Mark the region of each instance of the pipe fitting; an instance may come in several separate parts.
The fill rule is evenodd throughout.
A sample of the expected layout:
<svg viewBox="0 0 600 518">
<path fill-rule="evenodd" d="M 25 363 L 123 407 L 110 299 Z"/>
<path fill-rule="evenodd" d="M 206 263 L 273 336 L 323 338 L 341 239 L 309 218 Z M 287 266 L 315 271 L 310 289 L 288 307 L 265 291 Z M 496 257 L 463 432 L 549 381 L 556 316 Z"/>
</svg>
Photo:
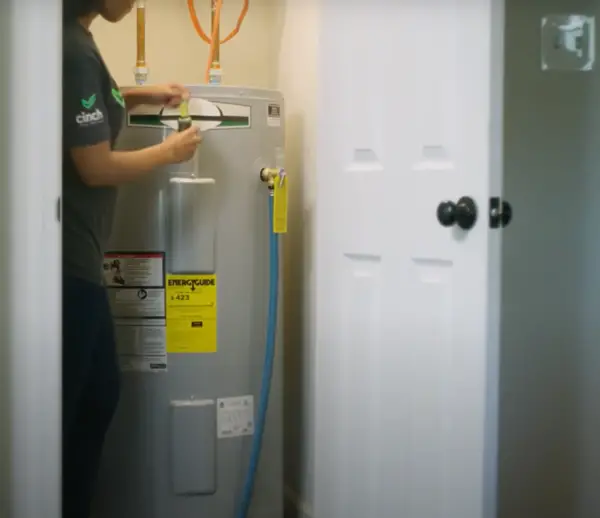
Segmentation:
<svg viewBox="0 0 600 518">
<path fill-rule="evenodd" d="M 285 173 L 284 169 L 280 168 L 262 168 L 260 172 L 260 178 L 262 182 L 270 182 L 275 180 L 275 179 L 284 177 Z"/>
<path fill-rule="evenodd" d="M 222 83 L 222 70 L 218 64 L 214 64 L 209 71 L 209 78 L 208 83 L 211 85 L 221 85 Z"/>
<path fill-rule="evenodd" d="M 275 183 L 278 178 L 282 187 L 284 180 L 286 176 L 286 171 L 282 168 L 262 168 L 260 172 L 260 177 L 262 182 L 267 183 L 268 188 L 271 196 L 275 195 L 274 194 L 275 187 Z"/>
<path fill-rule="evenodd" d="M 260 178 L 263 183 L 267 183 L 268 188 L 272 195 L 274 190 L 275 184 L 275 180 L 282 174 L 283 170 L 276 168 L 262 168 L 260 172 Z"/>
<path fill-rule="evenodd" d="M 145 84 L 148 78 L 149 73 L 149 69 L 146 67 L 135 67 L 134 71 L 135 77 L 135 81 L 137 85 L 141 85 Z"/>
</svg>

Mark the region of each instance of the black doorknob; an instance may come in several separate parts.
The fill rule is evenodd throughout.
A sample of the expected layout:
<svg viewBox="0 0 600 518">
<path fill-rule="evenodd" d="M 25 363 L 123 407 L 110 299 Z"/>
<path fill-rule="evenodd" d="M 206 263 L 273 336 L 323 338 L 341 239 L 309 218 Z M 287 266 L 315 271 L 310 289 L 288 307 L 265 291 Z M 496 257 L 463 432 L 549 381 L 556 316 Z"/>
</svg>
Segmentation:
<svg viewBox="0 0 600 518">
<path fill-rule="evenodd" d="M 470 230 L 475 224 L 477 220 L 477 207 L 475 201 L 471 198 L 466 196 L 460 198 L 458 202 L 446 201 L 439 203 L 437 210 L 437 218 L 440 224 L 445 227 L 449 227 L 455 225 L 464 230 Z"/>
<path fill-rule="evenodd" d="M 490 228 L 496 229 L 499 228 L 503 228 L 509 225 L 512 220 L 513 214 L 512 207 L 510 203 L 497 197 L 492 197 L 490 200 L 490 212 L 489 217 Z"/>
</svg>

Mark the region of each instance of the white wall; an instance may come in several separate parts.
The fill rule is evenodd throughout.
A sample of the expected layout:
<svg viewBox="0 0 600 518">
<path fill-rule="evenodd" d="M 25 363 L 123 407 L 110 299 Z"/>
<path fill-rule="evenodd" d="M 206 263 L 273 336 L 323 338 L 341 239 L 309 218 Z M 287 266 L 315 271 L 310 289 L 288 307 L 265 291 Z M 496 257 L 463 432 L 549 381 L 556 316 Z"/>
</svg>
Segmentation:
<svg viewBox="0 0 600 518">
<path fill-rule="evenodd" d="M 156 83 L 174 81 L 191 84 L 203 82 L 209 47 L 196 33 L 189 17 L 186 0 L 148 0 L 147 5 L 146 52 L 147 64 L 150 69 L 149 81 Z M 277 10 L 278 0 L 250 0 L 250 9 L 240 33 L 221 48 L 221 60 L 226 84 L 262 87 L 276 87 L 276 64 L 277 50 L 272 43 L 275 30 L 273 23 Z M 98 44 L 112 73 L 119 84 L 133 84 L 136 53 L 136 20 L 135 11 L 117 24 L 110 24 L 102 20 L 96 21 L 92 28 Z M 229 0 L 224 2 L 221 27 L 223 37 L 234 28 L 242 6 L 242 0 Z M 196 0 L 195 4 L 199 19 L 206 33 L 210 33 L 210 0 Z"/>
<path fill-rule="evenodd" d="M 221 60 L 224 71 L 224 83 L 280 89 L 284 94 L 286 105 L 286 166 L 291 175 L 290 216 L 289 232 L 285 238 L 284 278 L 285 288 L 285 455 L 286 505 L 289 512 L 300 511 L 300 518 L 312 517 L 312 464 L 313 394 L 310 304 L 311 291 L 312 221 L 314 198 L 314 136 L 317 26 L 318 16 L 316 0 L 250 0 L 250 10 L 239 35 L 221 49 Z M 202 82 L 209 47 L 196 35 L 189 17 L 185 0 L 150 0 L 147 11 L 147 56 L 151 82 L 176 81 L 186 83 Z M 92 28 L 99 46 L 112 73 L 120 84 L 133 84 L 133 68 L 135 64 L 135 14 L 114 25 L 99 20 Z M 222 28 L 224 34 L 234 27 L 243 0 L 229 0 L 224 3 Z M 205 31 L 210 30 L 209 13 L 210 0 L 196 0 L 196 8 Z"/>
<path fill-rule="evenodd" d="M 316 188 L 315 163 L 315 139 L 317 60 L 319 9 L 317 0 L 281 0 L 277 19 L 274 24 L 279 34 L 278 84 L 286 99 L 286 165 L 292 176 L 291 220 L 290 233 L 286 239 L 285 262 L 286 302 L 285 335 L 286 351 L 285 446 L 286 506 L 299 510 L 299 518 L 312 518 L 313 489 L 314 403 L 314 367 L 312 314 L 314 234 L 313 223 Z"/>
</svg>

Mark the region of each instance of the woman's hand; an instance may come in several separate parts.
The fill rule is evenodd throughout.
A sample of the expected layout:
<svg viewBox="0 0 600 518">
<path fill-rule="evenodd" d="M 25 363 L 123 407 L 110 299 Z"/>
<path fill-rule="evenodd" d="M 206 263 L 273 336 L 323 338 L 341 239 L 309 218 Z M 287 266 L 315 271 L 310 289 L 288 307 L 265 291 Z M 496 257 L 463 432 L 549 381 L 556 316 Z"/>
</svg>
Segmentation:
<svg viewBox="0 0 600 518">
<path fill-rule="evenodd" d="M 176 83 L 169 83 L 162 85 L 151 85 L 126 89 L 122 89 L 122 94 L 125 100 L 128 110 L 140 105 L 156 105 L 174 107 L 178 107 L 182 101 L 189 99 L 190 95 L 188 90 L 183 85 Z"/>
<path fill-rule="evenodd" d="M 171 83 L 163 85 L 153 85 L 146 87 L 143 94 L 148 100 L 148 104 L 161 105 L 165 105 L 171 107 L 178 107 L 182 101 L 189 99 L 190 95 L 188 90 L 183 85 L 175 83 Z"/>
<path fill-rule="evenodd" d="M 166 153 L 166 161 L 169 163 L 178 163 L 185 162 L 193 158 L 197 148 L 202 141 L 202 137 L 198 128 L 194 126 L 182 132 L 173 133 L 163 141 L 162 145 Z"/>
</svg>

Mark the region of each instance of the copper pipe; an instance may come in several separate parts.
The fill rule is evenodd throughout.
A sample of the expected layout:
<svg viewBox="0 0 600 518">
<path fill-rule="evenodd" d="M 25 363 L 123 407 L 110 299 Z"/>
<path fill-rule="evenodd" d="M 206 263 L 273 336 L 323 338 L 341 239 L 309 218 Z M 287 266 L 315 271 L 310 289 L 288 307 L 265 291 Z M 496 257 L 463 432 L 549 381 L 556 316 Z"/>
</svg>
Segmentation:
<svg viewBox="0 0 600 518">
<path fill-rule="evenodd" d="M 216 22 L 217 4 L 217 0 L 211 0 L 211 34 L 213 35 L 214 40 L 213 67 L 219 68 L 220 62 L 220 19 L 218 26 L 215 27 Z M 217 37 L 214 37 L 215 33 Z"/>
<path fill-rule="evenodd" d="M 146 34 L 146 14 L 145 1 L 141 0 L 138 0 L 136 9 L 137 27 L 137 48 L 136 67 L 146 67 L 146 51 L 145 46 L 146 42 L 145 38 Z"/>
</svg>

